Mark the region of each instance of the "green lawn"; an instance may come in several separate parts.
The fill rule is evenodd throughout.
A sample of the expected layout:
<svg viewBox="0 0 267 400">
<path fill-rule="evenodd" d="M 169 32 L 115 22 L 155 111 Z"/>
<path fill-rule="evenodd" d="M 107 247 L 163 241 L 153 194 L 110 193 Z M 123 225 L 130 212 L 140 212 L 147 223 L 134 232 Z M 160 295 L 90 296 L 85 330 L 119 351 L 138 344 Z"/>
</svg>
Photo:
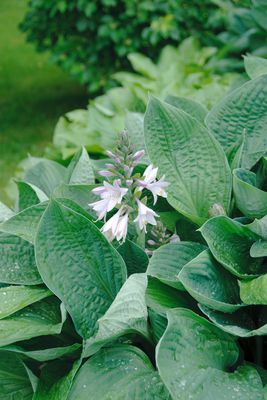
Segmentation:
<svg viewBox="0 0 267 400">
<path fill-rule="evenodd" d="M 29 153 L 33 155 L 41 155 L 44 148 L 51 140 L 53 129 L 58 118 L 62 114 L 72 109 L 86 106 L 88 96 L 85 89 L 81 87 L 58 68 L 48 63 L 48 55 L 36 53 L 32 44 L 25 43 L 25 37 L 19 30 L 17 26 L 22 19 L 26 9 L 27 0 L 0 0 L 0 199 L 5 199 L 6 195 L 3 189 L 13 174 L 18 162 Z"/>
</svg>

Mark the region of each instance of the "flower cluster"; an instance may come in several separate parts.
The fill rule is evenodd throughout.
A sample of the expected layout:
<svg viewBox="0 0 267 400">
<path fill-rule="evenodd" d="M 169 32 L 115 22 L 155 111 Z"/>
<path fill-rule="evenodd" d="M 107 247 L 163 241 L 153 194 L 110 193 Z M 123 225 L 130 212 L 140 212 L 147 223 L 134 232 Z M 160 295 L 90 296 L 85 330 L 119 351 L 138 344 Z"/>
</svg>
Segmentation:
<svg viewBox="0 0 267 400">
<path fill-rule="evenodd" d="M 124 131 L 121 136 L 117 149 L 114 153 L 109 151 L 106 153 L 112 161 L 106 164 L 106 169 L 99 172 L 105 179 L 102 186 L 93 189 L 93 193 L 101 197 L 100 201 L 89 204 L 97 214 L 99 220 L 105 221 L 102 231 L 110 241 L 116 239 L 123 242 L 126 238 L 129 221 L 134 222 L 140 231 L 146 232 L 146 224 L 157 225 L 156 218 L 158 214 L 146 205 L 147 199 L 143 194 L 144 189 L 151 191 L 155 205 L 159 196 L 167 198 L 165 190 L 168 184 L 163 177 L 157 181 L 157 175 L 158 169 L 150 165 L 145 169 L 143 175 L 134 172 L 134 168 L 145 154 L 144 150 L 134 152 L 130 143 L 127 133 Z M 117 212 L 107 221 L 107 213 L 117 208 Z"/>
</svg>

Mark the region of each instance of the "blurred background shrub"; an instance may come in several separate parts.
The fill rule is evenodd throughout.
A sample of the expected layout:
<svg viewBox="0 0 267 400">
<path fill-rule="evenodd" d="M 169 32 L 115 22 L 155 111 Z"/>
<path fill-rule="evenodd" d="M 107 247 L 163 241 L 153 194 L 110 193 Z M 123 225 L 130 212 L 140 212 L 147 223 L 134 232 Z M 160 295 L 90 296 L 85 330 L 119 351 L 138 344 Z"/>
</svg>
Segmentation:
<svg viewBox="0 0 267 400">
<path fill-rule="evenodd" d="M 223 61 L 225 57 L 248 51 L 252 52 L 260 47 L 260 55 L 267 54 L 266 44 L 267 8 L 266 0 L 255 0 L 251 2 L 247 0 L 142 0 L 30 0 L 28 10 L 20 28 L 27 33 L 27 39 L 35 43 L 39 51 L 50 50 L 52 54 L 51 59 L 72 75 L 78 78 L 82 84 L 87 84 L 91 92 L 98 91 L 103 87 L 109 87 L 112 83 L 109 75 L 121 69 L 132 69 L 126 54 L 138 51 L 144 53 L 153 60 L 156 60 L 163 46 L 170 44 L 176 45 L 189 36 L 197 37 L 203 45 L 215 45 L 221 48 L 221 53 L 217 56 L 220 61 L 218 67 L 226 69 L 235 69 L 240 67 L 240 62 L 234 59 Z"/>
</svg>

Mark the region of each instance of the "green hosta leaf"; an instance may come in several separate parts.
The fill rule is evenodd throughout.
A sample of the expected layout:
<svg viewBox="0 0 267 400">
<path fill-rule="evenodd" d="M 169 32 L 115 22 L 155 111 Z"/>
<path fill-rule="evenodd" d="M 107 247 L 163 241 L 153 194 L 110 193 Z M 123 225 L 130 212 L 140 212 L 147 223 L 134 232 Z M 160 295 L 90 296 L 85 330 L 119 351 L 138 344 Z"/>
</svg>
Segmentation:
<svg viewBox="0 0 267 400">
<path fill-rule="evenodd" d="M 83 146 L 74 156 L 71 161 L 67 169 L 66 175 L 66 179 L 69 184 L 80 184 L 78 185 L 85 184 L 94 184 L 95 182 L 93 167 L 87 152 Z"/>
<path fill-rule="evenodd" d="M 22 354 L 37 361 L 42 362 L 53 360 L 59 358 L 73 354 L 73 353 L 81 348 L 81 344 L 76 344 L 76 343 L 71 345 L 62 347 L 58 347 L 36 350 L 27 350 L 20 346 L 14 345 L 8 345 L 1 348 L 1 350 Z"/>
<path fill-rule="evenodd" d="M 117 250 L 124 260 L 127 268 L 128 275 L 130 275 L 134 273 L 141 273 L 146 271 L 149 260 L 147 255 L 143 249 L 139 246 L 133 242 L 129 240 L 126 240 L 123 244 L 117 247 Z"/>
<path fill-rule="evenodd" d="M 147 316 L 147 309 L 145 299 L 145 294 L 147 286 L 147 279 L 145 274 L 134 274 L 129 277 L 122 287 L 108 310 L 98 321 L 98 330 L 96 336 L 88 340 L 86 344 L 83 356 L 87 357 L 95 353 L 105 344 L 116 339 L 121 336 L 131 333 L 136 333 L 148 337 Z"/>
<path fill-rule="evenodd" d="M 233 274 L 241 278 L 249 278 L 263 273 L 266 269 L 262 263 L 262 259 L 253 259 L 250 255 L 250 248 L 254 242 L 258 240 L 259 236 L 244 225 L 225 216 L 221 216 L 210 219 L 200 228 L 200 230 L 216 260 Z"/>
<path fill-rule="evenodd" d="M 168 309 L 172 308 L 183 307 L 192 309 L 196 309 L 196 304 L 190 295 L 184 292 L 175 289 L 162 283 L 162 282 L 157 279 L 153 278 L 149 278 L 146 293 L 146 300 L 147 306 L 159 314 L 165 316 Z"/>
<path fill-rule="evenodd" d="M 55 198 L 63 198 L 71 200 L 75 202 L 83 208 L 89 211 L 92 216 L 96 219 L 97 217 L 94 211 L 89 206 L 89 204 L 99 200 L 99 197 L 93 194 L 92 191 L 98 185 L 81 185 L 77 184 L 73 185 L 65 184 L 63 183 L 55 189 L 54 194 Z"/>
<path fill-rule="evenodd" d="M 116 345 L 111 348 L 106 348 L 101 350 L 84 364 L 79 371 L 74 381 L 68 400 L 87 400 L 91 398 L 95 400 L 109 400 L 113 399 L 120 400 L 170 400 L 171 398 L 161 381 L 158 374 L 154 369 L 147 356 L 142 351 L 135 347 L 127 345 Z"/>
<path fill-rule="evenodd" d="M 187 113 L 192 117 L 193 117 L 203 124 L 208 111 L 206 108 L 199 103 L 191 99 L 175 96 L 168 96 L 165 100 L 167 103 L 184 111 Z"/>
<path fill-rule="evenodd" d="M 183 289 L 183 285 L 182 285 L 178 276 L 179 273 L 185 265 L 203 251 L 207 247 L 201 244 L 190 242 L 180 242 L 178 243 L 171 243 L 160 247 L 160 248 L 153 252 L 153 254 L 149 261 L 148 269 L 147 270 L 147 274 L 156 278 L 168 285 L 178 289 Z"/>
<path fill-rule="evenodd" d="M 81 364 L 81 360 L 76 360 L 73 364 L 70 370 L 67 364 L 58 360 L 51 363 L 46 364 L 44 368 L 42 368 L 41 376 L 33 400 L 67 400 L 72 386 L 73 381 L 78 370 Z"/>
<path fill-rule="evenodd" d="M 190 262 L 184 266 L 178 277 L 187 291 L 200 303 L 210 307 L 213 309 L 225 312 L 233 312 L 242 306 L 239 294 L 239 289 L 237 279 L 230 273 L 226 270 L 214 259 L 209 251 L 205 250 Z"/>
<path fill-rule="evenodd" d="M 0 352 L 0 400 L 31 400 L 33 395 L 33 391 L 31 383 L 26 369 L 19 357 L 14 354 L 6 352 Z"/>
<path fill-rule="evenodd" d="M 255 306 L 250 310 L 247 308 L 241 309 L 231 314 L 226 314 L 218 311 L 212 310 L 210 308 L 200 305 L 199 307 L 204 314 L 208 316 L 211 321 L 219 328 L 224 331 L 233 335 L 246 338 L 254 336 L 258 336 L 267 335 L 267 319 L 266 310 L 261 311 Z M 255 324 L 254 316 L 257 315 L 258 320 Z"/>
<path fill-rule="evenodd" d="M 239 282 L 240 288 L 240 296 L 242 300 L 245 304 L 260 304 L 267 305 L 267 274 L 263 275 L 250 281 L 241 281 Z"/>
<path fill-rule="evenodd" d="M 266 257 L 267 255 L 267 241 L 264 241 L 260 240 L 256 242 L 251 246 L 250 253 L 251 257 L 257 258 L 258 257 Z"/>
<path fill-rule="evenodd" d="M 188 400 L 189 398 L 193 400 L 227 400 L 231 399 L 236 400 L 262 400 L 263 393 L 261 379 L 257 372 L 254 368 L 247 366 L 239 367 L 234 373 L 225 372 L 236 363 L 238 356 L 238 348 L 233 337 L 223 332 L 208 321 L 188 310 L 182 309 L 168 311 L 168 327 L 157 346 L 156 359 L 160 375 L 172 396 L 173 400 Z"/>
<path fill-rule="evenodd" d="M 183 111 L 152 97 L 149 103 L 145 118 L 145 133 L 146 147 L 151 161 L 159 167 L 160 175 L 166 174 L 166 179 L 170 184 L 167 189 L 169 203 L 176 209 L 194 222 L 200 225 L 209 217 L 209 210 L 216 203 L 220 204 L 227 212 L 230 204 L 231 186 L 231 172 L 221 148 L 203 125 Z"/>
<path fill-rule="evenodd" d="M 125 127 L 129 136 L 131 143 L 133 146 L 134 151 L 145 150 L 144 126 L 144 115 L 140 113 L 131 112 L 127 112 L 125 122 Z M 141 162 L 148 164 L 149 163 L 149 159 L 147 154 L 145 154 L 143 158 L 142 157 Z"/>
<path fill-rule="evenodd" d="M 216 106 L 211 110 L 206 119 L 206 124 L 215 137 L 222 145 L 226 152 L 231 151 L 245 131 L 247 136 L 246 146 L 244 146 L 241 167 L 250 169 L 262 156 L 267 151 L 267 138 L 266 134 L 267 116 L 267 76 L 264 75 L 246 83 L 232 92 L 227 96 Z"/>
<path fill-rule="evenodd" d="M 52 194 L 54 190 L 60 183 L 65 181 L 66 169 L 65 167 L 59 164 L 54 161 L 46 159 L 43 159 L 33 166 L 26 171 L 24 179 L 28 182 L 36 186 L 42 190 L 48 197 Z"/>
<path fill-rule="evenodd" d="M 29 286 L 7 286 L 9 287 L 0 288 L 0 320 L 31 304 L 41 300 L 47 297 L 53 295 L 48 289 L 36 286 L 37 287 Z"/>
<path fill-rule="evenodd" d="M 264 217 L 260 219 L 256 219 L 251 223 L 246 226 L 252 231 L 259 235 L 262 238 L 266 240 L 267 240 L 267 216 Z"/>
<path fill-rule="evenodd" d="M 128 58 L 131 63 L 134 70 L 147 77 L 153 80 L 154 79 L 156 80 L 158 77 L 158 70 L 156 65 L 152 62 L 150 58 L 147 57 L 140 53 L 129 53 Z"/>
<path fill-rule="evenodd" d="M 60 311 L 60 305 L 56 299 L 51 297 L 33 304 L 19 311 L 4 319 L 0 320 L 0 346 L 4 346 L 19 341 L 39 336 L 58 334 L 61 332 L 62 326 L 65 319 L 65 313 Z"/>
<path fill-rule="evenodd" d="M 0 202 L 0 223 L 1 223 L 7 220 L 13 216 L 14 214 L 15 213 L 4 204 L 5 203 Z"/>
<path fill-rule="evenodd" d="M 260 189 L 256 185 L 256 176 L 253 172 L 241 169 L 236 169 L 233 173 L 233 186 L 236 204 L 240 211 L 246 216 L 250 218 L 259 218 L 264 217 L 267 213 L 267 193 Z"/>
<path fill-rule="evenodd" d="M 48 198 L 44 192 L 36 186 L 28 183 L 27 182 L 19 181 L 18 183 L 17 181 L 18 193 L 18 201 L 17 208 L 20 212 L 21 211 L 29 207 L 37 204 L 44 201 L 48 200 Z"/>
<path fill-rule="evenodd" d="M 43 282 L 38 272 L 36 265 L 33 245 L 17 236 L 1 232 L 0 233 L 0 282 L 15 284 L 35 285 Z"/>
<path fill-rule="evenodd" d="M 84 338 L 88 338 L 96 332 L 97 321 L 108 309 L 126 278 L 126 267 L 121 257 L 105 238 L 95 225 L 84 216 L 55 201 L 51 201 L 40 222 L 36 240 L 36 258 L 39 271 L 45 283 L 64 303 L 73 320 L 78 333 Z"/>
<path fill-rule="evenodd" d="M 267 74 L 267 60 L 263 58 L 250 55 L 246 56 L 244 56 L 244 61 L 245 69 L 250 79 L 253 79 L 265 74 Z"/>
</svg>

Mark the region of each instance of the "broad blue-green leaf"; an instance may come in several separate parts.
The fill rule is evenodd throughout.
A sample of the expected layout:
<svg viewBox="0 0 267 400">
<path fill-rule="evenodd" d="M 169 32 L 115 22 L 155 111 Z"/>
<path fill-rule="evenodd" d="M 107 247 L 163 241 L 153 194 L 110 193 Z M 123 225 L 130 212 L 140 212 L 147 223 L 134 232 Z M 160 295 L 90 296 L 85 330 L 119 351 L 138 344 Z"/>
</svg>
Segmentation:
<svg viewBox="0 0 267 400">
<path fill-rule="evenodd" d="M 0 288 L 0 320 L 31 304 L 41 300 L 52 295 L 52 293 L 47 289 L 42 287 L 36 286 L 7 286 L 9 287 Z"/>
<path fill-rule="evenodd" d="M 159 100 L 152 98 L 149 103 L 145 117 L 145 140 L 150 160 L 158 167 L 160 175 L 166 174 L 166 179 L 170 184 L 167 189 L 169 203 L 177 210 L 197 224 L 201 225 L 209 216 L 209 210 L 216 203 L 221 205 L 228 213 L 231 191 L 231 173 L 225 156 L 221 147 L 204 126 L 185 112 Z"/>
<path fill-rule="evenodd" d="M 146 354 L 137 348 L 129 345 L 115 345 L 113 347 L 102 349 L 82 366 L 75 378 L 68 400 L 86 400 L 90 399 L 99 400 L 107 400 L 111 399 L 122 400 L 171 400 L 171 398 Z"/>
<path fill-rule="evenodd" d="M 0 233 L 0 282 L 14 284 L 18 284 L 33 285 L 41 283 L 43 282 L 38 272 L 36 265 L 33 245 L 17 236 L 1 232 Z"/>
<path fill-rule="evenodd" d="M 0 202 L 0 223 L 1 223 L 7 220 L 14 215 L 14 212 L 4 204 L 5 203 Z"/>
<path fill-rule="evenodd" d="M 146 293 L 146 300 L 147 306 L 159 314 L 165 317 L 167 309 L 174 308 L 183 307 L 191 309 L 196 309 L 196 304 L 194 300 L 188 293 L 177 290 L 171 287 L 164 284 L 156 278 L 149 278 Z"/>
<path fill-rule="evenodd" d="M 260 310 L 255 306 L 250 310 L 247 308 L 241 309 L 231 314 L 228 314 L 213 310 L 207 307 L 200 305 L 199 307 L 204 314 L 219 328 L 224 331 L 230 334 L 235 336 L 247 338 L 249 337 L 267 335 L 267 319 L 266 310 Z M 258 319 L 256 324 L 254 320 L 255 314 Z"/>
<path fill-rule="evenodd" d="M 136 333 L 143 336 L 148 337 L 147 316 L 147 310 L 145 298 L 145 294 L 147 286 L 147 278 L 145 274 L 134 274 L 129 277 L 120 290 L 110 307 L 102 317 L 98 321 L 98 329 L 96 335 L 88 340 L 85 345 L 83 357 L 88 357 L 98 351 L 103 346 L 121 336 L 131 333 Z"/>
<path fill-rule="evenodd" d="M 185 98 L 186 97 L 171 96 L 167 96 L 166 100 L 165 101 L 169 104 L 182 110 L 189 114 L 192 117 L 196 118 L 199 122 L 203 124 L 208 111 L 206 108 L 199 103 L 191 99 Z"/>
<path fill-rule="evenodd" d="M 237 169 L 233 171 L 233 187 L 236 204 L 240 211 L 246 216 L 250 218 L 259 218 L 264 217 L 267 213 L 267 193 L 257 187 L 256 176 L 253 172 L 247 170 L 241 169 Z"/>
<path fill-rule="evenodd" d="M 76 343 L 74 344 L 62 347 L 58 347 L 36 350 L 28 350 L 20 346 L 16 345 L 10 345 L 4 346 L 0 349 L 10 352 L 19 353 L 17 354 L 22 354 L 37 361 L 42 362 L 48 361 L 67 356 L 71 355 L 78 350 L 81 349 L 81 344 Z"/>
<path fill-rule="evenodd" d="M 68 199 L 73 201 L 79 205 L 86 210 L 88 210 L 93 217 L 97 220 L 97 217 L 95 213 L 89 205 L 89 204 L 99 200 L 99 197 L 92 193 L 92 190 L 98 185 L 83 185 L 77 184 L 73 185 L 65 184 L 63 183 L 55 189 L 54 193 L 54 197 L 59 198 L 63 198 Z"/>
<path fill-rule="evenodd" d="M 237 279 L 225 269 L 214 259 L 209 251 L 205 250 L 195 258 L 185 265 L 179 274 L 179 278 L 185 288 L 198 302 L 207 306 L 213 309 L 225 312 L 232 312 L 243 306 L 239 294 L 239 289 Z"/>
<path fill-rule="evenodd" d="M 178 243 L 173 243 L 167 244 L 154 251 L 152 256 L 149 261 L 148 269 L 147 270 L 147 274 L 158 279 L 164 283 L 175 288 L 179 289 L 183 289 L 183 286 L 179 280 L 178 275 L 184 266 L 186 264 L 193 259 L 207 247 L 199 243 L 187 242 L 180 242 Z"/>
<path fill-rule="evenodd" d="M 204 224 L 200 229 L 200 230 L 208 245 L 215 259 L 233 274 L 241 278 L 251 278 L 260 274 L 266 271 L 266 266 L 263 265 L 261 259 L 253 259 L 250 255 L 250 248 L 254 242 L 261 238 L 244 225 L 225 216 L 220 216 L 211 219 Z"/>
<path fill-rule="evenodd" d="M 208 114 L 206 120 L 206 124 L 214 136 L 228 153 L 234 147 L 245 130 L 247 136 L 246 145 L 243 150 L 241 167 L 250 169 L 260 159 L 267 149 L 267 138 L 266 134 L 267 114 L 267 75 L 263 75 L 246 83 L 233 91 L 227 96 L 216 106 Z"/>
<path fill-rule="evenodd" d="M 48 197 L 52 194 L 54 190 L 61 182 L 65 182 L 66 168 L 58 163 L 54 161 L 46 159 L 43 159 L 33 166 L 26 171 L 24 179 L 25 181 L 34 185 L 41 189 Z"/>
<path fill-rule="evenodd" d="M 53 297 L 45 299 L 31 305 L 19 311 L 4 319 L 0 320 L 0 346 L 4 346 L 19 341 L 39 336 L 58 334 L 61 332 L 62 326 L 65 319 L 65 314 L 64 309 L 60 310 L 60 303 Z"/>
<path fill-rule="evenodd" d="M 125 120 L 125 127 L 129 136 L 130 142 L 132 145 L 135 152 L 140 150 L 144 150 L 146 151 L 145 144 L 144 131 L 144 115 L 140 113 L 134 112 L 127 112 Z M 146 152 L 146 153 L 139 162 L 147 164 L 149 163 L 149 158 Z"/>
<path fill-rule="evenodd" d="M 251 223 L 246 226 L 250 229 L 250 230 L 254 232 L 258 235 L 263 239 L 267 240 L 267 216 L 264 217 L 260 219 L 256 219 Z"/>
<path fill-rule="evenodd" d="M 148 309 L 149 320 L 151 328 L 151 334 L 153 338 L 156 343 L 159 341 L 163 334 L 167 326 L 167 318 L 164 316 L 160 314 L 159 314 L 152 309 Z"/>
<path fill-rule="evenodd" d="M 126 240 L 123 244 L 117 247 L 117 250 L 124 260 L 127 268 L 128 275 L 130 275 L 134 273 L 141 273 L 146 271 L 149 260 L 147 255 L 143 249 L 135 243 L 129 240 Z"/>
<path fill-rule="evenodd" d="M 266 257 L 267 255 L 267 241 L 260 240 L 256 242 L 251 246 L 250 253 L 251 257 L 257 258 L 260 257 Z"/>
<path fill-rule="evenodd" d="M 74 156 L 71 161 L 67 169 L 66 174 L 66 180 L 70 185 L 76 184 L 80 184 L 78 185 L 85 184 L 94 184 L 95 182 L 93 167 L 86 149 L 83 146 Z"/>
<path fill-rule="evenodd" d="M 254 56 L 252 55 L 247 55 L 249 56 L 244 56 L 244 63 L 245 69 L 247 73 L 251 80 L 252 79 L 257 78 L 257 77 L 262 75 L 267 74 L 267 60 L 263 58 Z"/>
<path fill-rule="evenodd" d="M 240 296 L 242 300 L 245 304 L 260 304 L 267 305 L 267 274 L 266 274 L 254 279 L 253 279 L 249 281 L 241 281 L 239 282 L 240 290 Z"/>
<path fill-rule="evenodd" d="M 149 57 L 147 57 L 140 53 L 129 53 L 128 58 L 131 63 L 134 70 L 147 77 L 153 80 L 158 78 L 158 70 L 157 66 L 153 63 Z"/>
<path fill-rule="evenodd" d="M 36 258 L 39 271 L 46 285 L 62 300 L 73 320 L 77 331 L 84 338 L 88 338 L 96 333 L 97 320 L 107 311 L 126 278 L 126 267 L 121 257 L 93 223 L 89 221 L 86 217 L 55 201 L 51 201 L 42 218 L 37 233 L 35 246 L 36 250 Z"/>
<path fill-rule="evenodd" d="M 72 365 L 70 369 L 67 364 L 58 360 L 46 364 L 44 368 L 42 368 L 41 375 L 37 388 L 36 392 L 34 395 L 33 400 L 67 400 L 71 389 L 74 378 L 81 364 L 81 360 L 76 360 Z"/>
<path fill-rule="evenodd" d="M 173 400 L 218 400 L 262 400 L 263 392 L 260 376 L 254 368 L 247 366 L 241 366 L 234 372 L 227 372 L 236 362 L 238 358 L 238 347 L 233 337 L 222 331 L 206 320 L 189 310 L 177 309 L 168 312 L 168 326 L 156 349 L 156 360 L 160 376 L 172 396 Z"/>
<path fill-rule="evenodd" d="M 20 212 L 21 211 L 29 207 L 37 204 L 44 201 L 48 200 L 48 198 L 44 192 L 36 186 L 32 184 L 23 181 L 19 181 L 17 182 L 18 192 L 17 208 Z"/>
<path fill-rule="evenodd" d="M 18 356 L 14 354 L 6 352 L 0 352 L 0 400 L 31 400 L 33 395 L 33 391 L 31 383 L 28 374 L 24 365 Z"/>
</svg>

